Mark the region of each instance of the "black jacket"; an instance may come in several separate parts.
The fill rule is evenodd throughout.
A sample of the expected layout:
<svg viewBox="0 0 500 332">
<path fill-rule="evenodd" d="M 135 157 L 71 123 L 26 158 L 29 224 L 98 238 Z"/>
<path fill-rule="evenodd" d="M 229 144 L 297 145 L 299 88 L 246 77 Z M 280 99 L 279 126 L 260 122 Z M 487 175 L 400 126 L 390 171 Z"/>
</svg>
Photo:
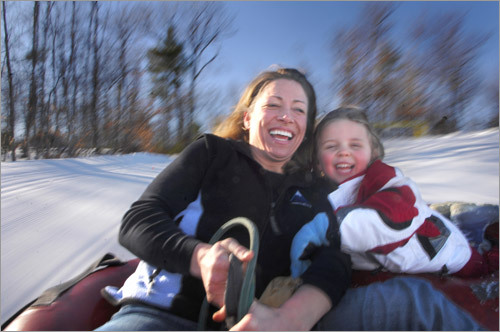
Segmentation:
<svg viewBox="0 0 500 332">
<path fill-rule="evenodd" d="M 204 296 L 203 285 L 199 279 L 189 276 L 190 261 L 194 248 L 200 241 L 207 242 L 224 223 L 235 217 L 241 216 L 249 218 L 259 228 L 260 246 L 256 270 L 256 294 L 258 298 L 273 277 L 290 275 L 290 248 L 293 237 L 302 226 L 313 218 L 315 214 L 322 211 L 331 214 L 331 208 L 325 196 L 331 189 L 315 182 L 302 173 L 282 175 L 266 171 L 252 158 L 248 144 L 207 134 L 186 148 L 148 187 L 139 200 L 134 203 L 123 219 L 119 237 L 120 243 L 148 264 L 182 276 L 180 289 L 169 306 L 169 311 L 195 321 Z M 337 230 L 332 245 L 317 250 L 311 266 L 302 276 L 303 282 L 321 288 L 330 298 L 334 305 L 339 301 L 350 281 L 350 258 L 341 252 Z M 235 237 L 242 245 L 248 245 L 248 237 L 242 229 L 235 228 L 228 236 Z"/>
</svg>

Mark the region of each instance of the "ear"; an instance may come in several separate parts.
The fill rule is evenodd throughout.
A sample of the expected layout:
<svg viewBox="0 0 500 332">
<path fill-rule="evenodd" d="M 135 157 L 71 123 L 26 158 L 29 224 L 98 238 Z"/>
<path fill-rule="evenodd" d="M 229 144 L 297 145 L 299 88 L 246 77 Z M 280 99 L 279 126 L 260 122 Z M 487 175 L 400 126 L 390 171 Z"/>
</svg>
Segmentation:
<svg viewBox="0 0 500 332">
<path fill-rule="evenodd" d="M 250 127 L 250 121 L 251 117 L 249 112 L 244 112 L 243 121 L 243 125 L 244 129 L 249 129 Z"/>
<path fill-rule="evenodd" d="M 317 161 L 316 164 L 316 170 L 319 174 L 320 172 L 321 177 L 324 177 L 325 175 L 324 171 L 323 170 L 319 161 Z"/>
</svg>

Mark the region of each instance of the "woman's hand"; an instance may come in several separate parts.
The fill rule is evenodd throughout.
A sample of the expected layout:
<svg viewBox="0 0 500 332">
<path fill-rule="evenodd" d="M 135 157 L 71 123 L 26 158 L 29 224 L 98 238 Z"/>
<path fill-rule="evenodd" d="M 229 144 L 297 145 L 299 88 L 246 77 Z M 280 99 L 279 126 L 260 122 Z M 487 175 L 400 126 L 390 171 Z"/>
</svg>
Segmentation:
<svg viewBox="0 0 500 332">
<path fill-rule="evenodd" d="M 226 286 L 229 267 L 229 256 L 231 253 L 244 263 L 249 262 L 253 256 L 253 252 L 240 244 L 234 238 L 228 238 L 210 245 L 203 243 L 196 246 L 192 257 L 190 271 L 192 275 L 201 278 L 207 295 L 207 301 L 219 307 L 224 306 L 224 297 Z"/>
<path fill-rule="evenodd" d="M 254 300 L 251 306 L 248 314 L 244 316 L 241 320 L 230 329 L 232 331 L 264 331 L 279 330 L 283 331 L 288 330 L 295 330 L 292 325 L 288 325 L 289 322 L 284 319 L 281 314 L 281 311 L 277 308 L 270 307 L 260 303 L 256 300 Z M 222 309 L 213 314 L 214 321 L 221 321 L 225 319 L 225 312 L 223 307 Z"/>
<path fill-rule="evenodd" d="M 288 300 L 279 308 L 273 308 L 262 304 L 255 300 L 252 304 L 248 313 L 235 325 L 231 329 L 231 331 L 260 331 L 279 330 L 284 331 L 288 330 L 301 331 L 306 331 L 311 329 L 321 318 L 325 314 L 331 309 L 331 302 L 327 295 L 319 289 L 310 285 L 303 285 L 296 291 L 292 297 Z M 222 309 L 213 314 L 214 321 L 223 321 L 225 318 L 225 311 L 223 307 Z"/>
</svg>

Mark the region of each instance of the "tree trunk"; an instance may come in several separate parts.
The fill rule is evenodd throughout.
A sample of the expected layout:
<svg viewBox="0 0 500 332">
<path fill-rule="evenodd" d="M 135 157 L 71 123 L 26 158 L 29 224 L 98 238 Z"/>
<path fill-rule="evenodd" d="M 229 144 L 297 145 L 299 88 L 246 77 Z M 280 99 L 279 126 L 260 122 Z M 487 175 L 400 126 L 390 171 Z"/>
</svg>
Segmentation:
<svg viewBox="0 0 500 332">
<path fill-rule="evenodd" d="M 40 2 L 34 1 L 33 18 L 32 40 L 31 63 L 31 78 L 27 112 L 25 116 L 25 128 L 24 151 L 27 155 L 28 159 L 31 157 L 29 152 L 30 146 L 29 142 L 30 136 L 30 132 L 32 128 L 36 114 L 37 108 L 37 78 L 36 74 L 38 55 L 38 32 L 39 10 L 39 6 Z"/>
<path fill-rule="evenodd" d="M 75 125 L 77 110 L 77 94 L 79 85 L 79 81 L 77 76 L 76 63 L 76 55 L 77 57 L 76 48 L 76 1 L 72 2 L 71 37 L 70 54 L 68 66 L 68 70 L 72 73 L 71 81 L 73 86 L 71 105 L 68 106 L 66 117 L 67 126 L 68 134 L 67 132 L 68 142 L 67 140 L 68 148 L 68 153 L 70 157 L 74 156 L 74 153 L 76 141 Z"/>
<path fill-rule="evenodd" d="M 15 122 L 16 118 L 14 101 L 13 84 L 13 77 L 11 65 L 10 60 L 9 45 L 9 41 L 7 25 L 6 14 L 6 3 L 4 0 L 2 3 L 3 8 L 4 30 L 4 37 L 5 46 L 7 71 L 8 79 L 9 101 L 8 126 L 8 130 L 11 134 L 9 145 L 10 150 L 12 155 L 12 161 L 16 161 L 15 148 Z"/>
<path fill-rule="evenodd" d="M 92 148 L 95 148 L 96 153 L 99 153 L 99 129 L 98 112 L 97 108 L 99 96 L 99 67 L 100 63 L 99 56 L 99 50 L 98 37 L 99 23 L 98 12 L 99 8 L 98 6 L 98 2 L 92 2 L 92 9 L 94 13 L 94 18 L 95 22 L 94 25 L 92 46 L 93 56 L 92 83 L 92 95 L 90 107 L 91 122 L 92 134 Z"/>
</svg>

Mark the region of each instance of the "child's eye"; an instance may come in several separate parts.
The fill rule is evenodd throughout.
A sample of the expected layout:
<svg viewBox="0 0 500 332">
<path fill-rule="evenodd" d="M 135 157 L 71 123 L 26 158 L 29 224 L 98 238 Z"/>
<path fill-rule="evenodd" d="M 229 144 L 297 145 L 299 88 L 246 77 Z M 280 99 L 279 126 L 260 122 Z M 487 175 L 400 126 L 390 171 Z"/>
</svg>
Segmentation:
<svg viewBox="0 0 500 332">
<path fill-rule="evenodd" d="M 359 149 L 363 148 L 363 145 L 360 143 L 352 143 L 351 146 L 353 149 Z"/>
</svg>

